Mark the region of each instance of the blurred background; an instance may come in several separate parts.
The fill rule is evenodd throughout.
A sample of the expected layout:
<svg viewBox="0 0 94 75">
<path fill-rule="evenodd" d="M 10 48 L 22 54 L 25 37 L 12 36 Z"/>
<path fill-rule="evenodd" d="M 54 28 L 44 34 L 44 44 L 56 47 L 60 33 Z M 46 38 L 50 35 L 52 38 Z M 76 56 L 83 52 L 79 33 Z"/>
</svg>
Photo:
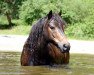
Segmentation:
<svg viewBox="0 0 94 75">
<path fill-rule="evenodd" d="M 44 17 L 50 10 L 53 10 L 55 12 L 60 12 L 58 11 L 62 10 L 62 17 L 66 22 L 67 24 L 66 29 L 65 31 L 67 36 L 70 38 L 89 40 L 89 39 L 91 40 L 93 39 L 94 41 L 94 0 L 0 0 L 0 34 L 11 34 L 24 35 L 28 35 L 32 25 L 33 24 L 40 18 Z"/>
</svg>

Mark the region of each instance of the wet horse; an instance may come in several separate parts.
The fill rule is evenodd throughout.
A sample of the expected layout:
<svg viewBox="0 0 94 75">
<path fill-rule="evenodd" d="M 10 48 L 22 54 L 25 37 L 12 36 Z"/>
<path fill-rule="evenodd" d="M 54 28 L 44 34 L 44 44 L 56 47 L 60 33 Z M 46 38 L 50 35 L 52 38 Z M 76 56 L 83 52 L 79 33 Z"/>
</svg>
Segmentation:
<svg viewBox="0 0 94 75">
<path fill-rule="evenodd" d="M 69 55 L 70 45 L 64 33 L 64 27 L 65 23 L 63 19 L 61 17 L 61 12 L 57 13 L 53 13 L 51 10 L 47 15 L 47 16 L 41 19 L 34 25 L 33 26 L 28 38 L 27 37 L 27 41 L 25 42 L 21 56 L 21 64 L 22 66 L 39 65 L 47 65 L 62 64 L 67 64 L 69 63 L 70 53 Z"/>
</svg>

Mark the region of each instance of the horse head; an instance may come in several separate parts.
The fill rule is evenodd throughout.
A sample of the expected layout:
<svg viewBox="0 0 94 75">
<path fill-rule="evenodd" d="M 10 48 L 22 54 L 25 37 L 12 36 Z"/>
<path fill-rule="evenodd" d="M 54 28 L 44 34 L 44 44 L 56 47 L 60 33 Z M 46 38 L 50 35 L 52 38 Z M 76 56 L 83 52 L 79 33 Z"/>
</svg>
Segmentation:
<svg viewBox="0 0 94 75">
<path fill-rule="evenodd" d="M 43 33 L 45 37 L 47 42 L 50 43 L 51 43 L 56 46 L 56 47 L 60 49 L 60 52 L 64 53 L 69 52 L 70 48 L 70 44 L 67 39 L 64 32 L 65 21 L 62 19 L 61 15 L 61 11 L 58 13 L 54 13 L 51 11 L 50 11 L 47 16 L 47 18 L 43 28 Z"/>
</svg>

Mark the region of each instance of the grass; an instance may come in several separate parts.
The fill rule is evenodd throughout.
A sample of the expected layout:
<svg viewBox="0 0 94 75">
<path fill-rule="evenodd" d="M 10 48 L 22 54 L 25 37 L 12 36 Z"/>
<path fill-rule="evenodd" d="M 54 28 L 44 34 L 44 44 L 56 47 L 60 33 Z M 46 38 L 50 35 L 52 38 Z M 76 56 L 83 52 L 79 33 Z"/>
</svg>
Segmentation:
<svg viewBox="0 0 94 75">
<path fill-rule="evenodd" d="M 90 41 L 94 41 L 94 37 L 90 38 L 86 36 L 84 37 L 80 36 L 80 37 L 75 36 L 71 36 L 66 34 L 69 39 L 74 40 L 74 39 L 77 40 L 83 40 Z"/>
<path fill-rule="evenodd" d="M 0 28 L 0 34 L 4 34 L 7 35 L 5 34 L 10 35 L 28 35 L 30 31 L 32 26 L 30 25 L 28 25 L 20 20 L 12 20 L 12 23 L 16 24 L 11 28 L 5 28 L 7 27 L 8 27 L 8 22 L 7 22 L 5 17 L 1 18 L 3 19 L 0 18 L 0 25 L 1 25 L 5 27 L 4 29 Z M 69 32 L 73 30 L 69 30 L 73 28 L 67 28 L 66 30 L 65 28 L 65 33 L 69 39 L 75 39 L 79 40 L 77 39 L 82 40 L 94 40 L 94 37 L 90 38 L 86 36 L 85 37 L 81 36 L 80 35 L 79 37 L 77 33 L 77 36 L 75 36 L 70 35 L 71 32 Z M 78 33 L 80 34 L 82 33 L 80 32 Z M 4 21 L 2 20 L 5 19 Z M 0 26 L 0 27 L 1 27 L 2 26 Z M 74 27 L 74 29 L 75 29 L 75 28 Z M 72 33 L 73 33 L 74 32 L 72 32 Z"/>
<path fill-rule="evenodd" d="M 94 32 L 94 31 L 93 27 L 94 28 L 93 24 L 91 25 L 90 23 L 90 25 L 83 23 L 84 24 L 80 23 L 75 23 L 73 26 L 72 24 L 67 26 L 65 29 L 65 33 L 67 36 L 68 37 L 71 39 L 75 39 L 84 40 L 94 40 L 94 34 L 93 36 Z"/>
<path fill-rule="evenodd" d="M 12 26 L 14 27 L 8 28 L 9 26 L 7 20 L 5 16 L 0 16 L 0 34 L 8 34 L 6 35 L 10 34 L 13 35 L 11 34 L 16 35 L 25 35 L 29 34 L 31 27 L 30 25 L 26 25 L 26 23 L 25 23 L 20 20 L 12 20 L 12 23 L 16 25 Z"/>
<path fill-rule="evenodd" d="M 30 32 L 32 26 L 28 25 L 19 25 L 15 26 L 13 28 L 9 29 L 0 29 L 0 34 L 4 34 L 7 35 L 5 34 L 10 35 L 28 35 Z M 79 40 L 77 39 L 82 40 L 94 40 L 94 38 L 90 38 L 86 37 L 82 38 L 84 37 L 79 37 L 71 36 L 66 34 L 69 39 L 75 39 Z"/>
<path fill-rule="evenodd" d="M 12 23 L 15 24 L 14 26 L 10 28 L 5 28 L 8 27 L 8 22 L 7 22 L 5 17 L 4 16 L 1 20 L 0 18 L 0 24 L 2 28 L 1 27 L 0 30 L 0 34 L 5 34 L 18 35 L 25 35 L 29 34 L 31 27 L 30 25 L 26 25 L 26 23 L 24 23 L 20 20 L 12 20 Z M 5 19 L 5 21 L 2 20 Z M 2 26 L 3 26 L 4 27 L 2 27 Z"/>
<path fill-rule="evenodd" d="M 6 29 L 0 30 L 0 34 L 10 34 L 13 35 L 11 34 L 20 35 L 25 35 L 29 34 L 31 27 L 31 26 L 20 25 L 18 26 L 14 26 L 14 27 L 10 29 Z"/>
</svg>

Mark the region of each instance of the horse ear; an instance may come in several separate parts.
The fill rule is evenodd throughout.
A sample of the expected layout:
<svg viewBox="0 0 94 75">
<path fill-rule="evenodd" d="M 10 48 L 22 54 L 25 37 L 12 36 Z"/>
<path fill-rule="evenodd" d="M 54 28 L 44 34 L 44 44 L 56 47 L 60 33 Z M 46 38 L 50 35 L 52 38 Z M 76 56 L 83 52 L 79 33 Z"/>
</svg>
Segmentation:
<svg viewBox="0 0 94 75">
<path fill-rule="evenodd" d="M 61 16 L 62 14 L 62 10 L 59 11 L 61 12 L 57 13 Z"/>
<path fill-rule="evenodd" d="M 47 17 L 48 15 L 48 20 L 52 18 L 52 10 L 48 13 Z"/>
</svg>

